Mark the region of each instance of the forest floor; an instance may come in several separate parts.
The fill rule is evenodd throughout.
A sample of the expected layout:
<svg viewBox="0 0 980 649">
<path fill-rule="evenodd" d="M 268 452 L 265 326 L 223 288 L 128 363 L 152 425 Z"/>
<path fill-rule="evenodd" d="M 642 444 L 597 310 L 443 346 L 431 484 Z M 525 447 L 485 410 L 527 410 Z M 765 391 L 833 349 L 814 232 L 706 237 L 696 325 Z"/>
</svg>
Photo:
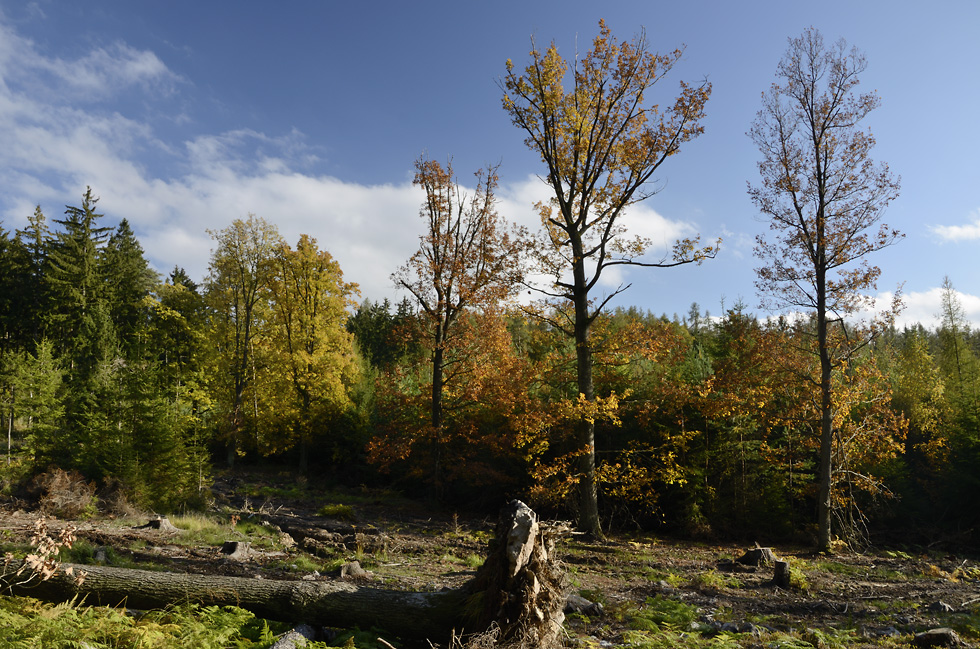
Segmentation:
<svg viewBox="0 0 980 649">
<path fill-rule="evenodd" d="M 567 615 L 568 644 L 581 647 L 646 646 L 846 647 L 908 645 L 914 634 L 938 627 L 952 627 L 967 645 L 980 641 L 980 562 L 976 557 L 880 550 L 819 555 L 802 548 L 773 546 L 774 554 L 790 563 L 793 583 L 788 589 L 774 587 L 772 567 L 742 565 L 734 560 L 745 554 L 746 546 L 674 540 L 637 533 L 611 535 L 601 542 L 590 542 L 573 535 L 559 542 L 557 555 L 567 568 L 570 589 L 602 607 Z M 335 580 L 342 567 L 355 560 L 370 573 L 366 578 L 383 588 L 425 590 L 457 587 L 474 575 L 492 535 L 495 521 L 440 513 L 390 493 L 323 493 L 290 479 L 269 474 L 219 478 L 215 483 L 213 511 L 207 515 L 172 517 L 179 530 L 167 532 L 142 526 L 148 515 L 98 516 L 78 521 L 51 520 L 52 530 L 71 523 L 79 540 L 66 561 L 273 579 Z M 0 503 L 0 540 L 7 546 L 26 543 L 38 513 Z M 225 541 L 248 542 L 248 550 L 235 558 L 221 553 Z"/>
</svg>

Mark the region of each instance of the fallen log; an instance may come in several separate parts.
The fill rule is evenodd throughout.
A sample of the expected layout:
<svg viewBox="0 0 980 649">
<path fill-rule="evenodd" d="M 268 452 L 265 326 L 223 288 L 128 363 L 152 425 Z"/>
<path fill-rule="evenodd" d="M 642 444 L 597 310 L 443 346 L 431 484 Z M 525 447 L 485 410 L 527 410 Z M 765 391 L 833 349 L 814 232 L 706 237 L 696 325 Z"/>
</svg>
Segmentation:
<svg viewBox="0 0 980 649">
<path fill-rule="evenodd" d="M 449 644 L 453 637 L 494 631 L 501 642 L 543 647 L 557 643 L 564 618 L 565 578 L 561 564 L 554 559 L 554 541 L 566 528 L 540 524 L 531 509 L 515 500 L 503 510 L 487 558 L 473 580 L 458 589 L 429 592 L 415 592 L 381 589 L 344 581 L 326 582 L 288 581 L 163 572 L 96 566 L 71 566 L 75 574 L 84 570 L 87 574 L 81 583 L 61 570 L 49 580 L 25 586 L 6 582 L 4 591 L 49 601 L 66 601 L 83 597 L 86 604 L 148 609 L 189 602 L 205 605 L 235 605 L 268 619 L 344 628 L 381 628 L 403 639 Z"/>
</svg>

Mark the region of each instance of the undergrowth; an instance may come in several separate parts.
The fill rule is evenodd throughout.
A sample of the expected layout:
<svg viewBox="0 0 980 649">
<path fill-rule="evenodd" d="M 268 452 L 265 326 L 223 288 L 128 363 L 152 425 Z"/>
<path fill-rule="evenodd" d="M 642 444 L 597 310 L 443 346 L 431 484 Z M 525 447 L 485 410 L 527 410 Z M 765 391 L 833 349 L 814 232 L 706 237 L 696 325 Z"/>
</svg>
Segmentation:
<svg viewBox="0 0 980 649">
<path fill-rule="evenodd" d="M 12 649 L 24 647 L 81 647 L 123 649 L 168 649 L 174 647 L 193 647 L 201 649 L 263 649 L 273 645 L 276 635 L 288 631 L 289 625 L 257 618 L 250 612 L 234 607 L 182 605 L 133 617 L 117 609 L 69 604 L 46 604 L 33 599 L 0 596 L 0 628 L 4 629 L 0 642 L 0 649 Z"/>
</svg>

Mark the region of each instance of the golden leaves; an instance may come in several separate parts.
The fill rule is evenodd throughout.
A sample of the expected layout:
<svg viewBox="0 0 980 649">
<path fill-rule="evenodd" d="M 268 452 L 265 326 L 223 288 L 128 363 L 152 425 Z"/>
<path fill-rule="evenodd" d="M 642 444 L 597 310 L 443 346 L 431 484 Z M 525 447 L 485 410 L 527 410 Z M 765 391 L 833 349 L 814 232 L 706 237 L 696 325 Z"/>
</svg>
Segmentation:
<svg viewBox="0 0 980 649">
<path fill-rule="evenodd" d="M 706 82 L 696 86 L 681 83 L 679 95 L 664 112 L 655 104 L 648 104 L 645 94 L 670 70 L 683 53 L 681 49 L 662 55 L 650 52 L 643 32 L 629 41 L 618 42 L 602 20 L 590 50 L 570 64 L 552 42 L 543 55 L 535 49 L 527 66 L 519 74 L 510 60 L 503 83 L 503 105 L 515 125 L 527 134 L 526 142 L 547 167 L 546 181 L 556 194 L 550 206 L 557 214 L 541 211 L 544 225 L 542 243 L 536 250 L 540 262 L 559 283 L 563 267 L 576 266 L 594 258 L 592 281 L 610 264 L 634 264 L 644 253 L 650 242 L 640 238 L 629 238 L 624 228 L 616 224 L 626 207 L 651 195 L 642 188 L 667 157 L 677 152 L 681 144 L 701 134 L 700 121 L 712 86 Z M 702 260 L 713 255 L 710 247 L 684 258 L 683 263 Z"/>
</svg>

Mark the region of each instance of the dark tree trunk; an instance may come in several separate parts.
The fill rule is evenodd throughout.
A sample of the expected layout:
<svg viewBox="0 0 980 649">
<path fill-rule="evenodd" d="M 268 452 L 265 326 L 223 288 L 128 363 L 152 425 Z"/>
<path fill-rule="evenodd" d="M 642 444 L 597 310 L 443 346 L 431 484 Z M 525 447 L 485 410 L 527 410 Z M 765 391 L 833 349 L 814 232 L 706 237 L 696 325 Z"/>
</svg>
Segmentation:
<svg viewBox="0 0 980 649">
<path fill-rule="evenodd" d="M 579 530 L 597 538 L 603 536 L 598 511 L 595 456 L 595 428 L 594 421 L 584 419 L 579 423 L 578 439 L 582 454 L 579 461 L 579 513 L 578 526 Z M 577 384 L 579 392 L 588 402 L 593 402 L 595 398 L 593 375 L 593 358 L 590 337 L 592 320 L 589 311 L 588 289 L 585 279 L 584 265 L 580 262 L 575 265 L 574 273 L 575 285 L 575 315 L 574 330 L 576 346 Z"/>
</svg>

